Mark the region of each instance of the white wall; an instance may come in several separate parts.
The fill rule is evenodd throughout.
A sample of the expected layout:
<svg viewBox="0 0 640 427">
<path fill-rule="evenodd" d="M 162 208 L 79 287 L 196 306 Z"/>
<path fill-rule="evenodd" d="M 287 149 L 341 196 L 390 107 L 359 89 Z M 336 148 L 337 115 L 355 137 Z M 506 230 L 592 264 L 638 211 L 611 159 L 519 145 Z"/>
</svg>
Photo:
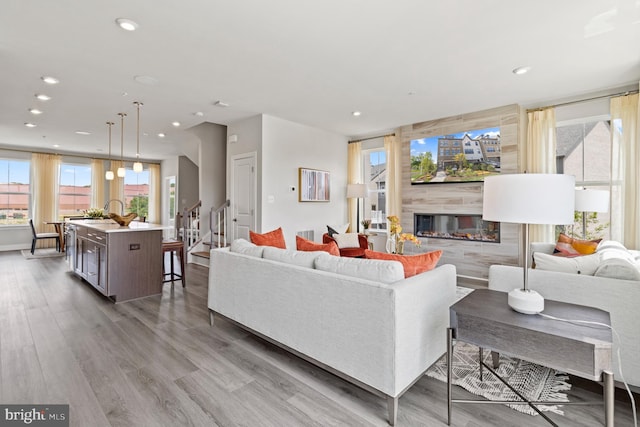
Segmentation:
<svg viewBox="0 0 640 427">
<path fill-rule="evenodd" d="M 263 232 L 282 227 L 289 248 L 295 248 L 295 233 L 304 230 L 314 230 L 315 240 L 320 241 L 327 224 L 345 223 L 347 219 L 346 192 L 347 176 L 347 137 L 316 128 L 311 127 L 263 114 L 262 163 L 262 172 L 259 179 L 262 183 L 260 202 L 262 213 L 261 228 Z M 298 167 L 330 171 L 330 202 L 298 202 Z M 296 191 L 290 191 L 293 186 Z"/>
</svg>

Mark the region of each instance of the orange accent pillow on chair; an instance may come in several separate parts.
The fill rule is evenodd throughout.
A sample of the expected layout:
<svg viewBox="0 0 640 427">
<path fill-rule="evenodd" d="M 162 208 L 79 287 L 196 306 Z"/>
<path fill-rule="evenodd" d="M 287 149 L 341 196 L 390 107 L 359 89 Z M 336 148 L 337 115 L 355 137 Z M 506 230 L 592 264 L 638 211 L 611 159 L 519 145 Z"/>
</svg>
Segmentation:
<svg viewBox="0 0 640 427">
<path fill-rule="evenodd" d="M 340 253 L 337 245 L 334 241 L 324 244 L 317 243 L 299 236 L 296 236 L 296 244 L 297 250 L 302 251 L 323 251 L 327 252 L 331 255 L 340 256 Z"/>
<path fill-rule="evenodd" d="M 411 277 L 418 274 L 431 270 L 435 268 L 442 254 L 441 250 L 434 251 L 416 255 L 402 255 L 379 252 L 369 250 L 365 250 L 365 258 L 372 259 L 398 261 L 402 263 L 404 270 L 405 278 Z"/>
<path fill-rule="evenodd" d="M 249 232 L 251 242 L 259 246 L 270 246 L 283 249 L 286 249 L 286 245 L 282 229 L 281 227 L 277 229 L 263 234 L 256 233 L 252 231 Z"/>
</svg>

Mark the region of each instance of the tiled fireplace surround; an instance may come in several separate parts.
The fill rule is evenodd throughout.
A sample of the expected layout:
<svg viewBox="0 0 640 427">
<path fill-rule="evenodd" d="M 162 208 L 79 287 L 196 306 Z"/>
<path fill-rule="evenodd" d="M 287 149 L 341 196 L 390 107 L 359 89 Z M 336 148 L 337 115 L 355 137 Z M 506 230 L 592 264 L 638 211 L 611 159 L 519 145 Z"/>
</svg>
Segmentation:
<svg viewBox="0 0 640 427">
<path fill-rule="evenodd" d="M 510 105 L 502 107 L 405 126 L 396 130 L 396 136 L 402 145 L 402 202 L 401 223 L 405 231 L 414 233 L 414 214 L 428 213 L 433 214 L 448 214 L 459 216 L 482 214 L 482 183 L 447 183 L 414 185 L 410 185 L 410 141 L 419 138 L 457 133 L 462 131 L 496 127 L 500 127 L 501 137 L 501 173 L 517 173 L 519 160 L 518 151 L 524 128 L 521 124 L 524 120 L 519 105 Z M 405 252 L 423 252 L 440 249 L 444 252 L 440 262 L 455 264 L 460 284 L 486 285 L 489 266 L 493 264 L 518 265 L 520 246 L 519 225 L 503 223 L 500 227 L 500 243 L 461 239 L 448 239 L 421 237 L 421 248 L 416 248 L 410 244 L 405 246 Z"/>
</svg>

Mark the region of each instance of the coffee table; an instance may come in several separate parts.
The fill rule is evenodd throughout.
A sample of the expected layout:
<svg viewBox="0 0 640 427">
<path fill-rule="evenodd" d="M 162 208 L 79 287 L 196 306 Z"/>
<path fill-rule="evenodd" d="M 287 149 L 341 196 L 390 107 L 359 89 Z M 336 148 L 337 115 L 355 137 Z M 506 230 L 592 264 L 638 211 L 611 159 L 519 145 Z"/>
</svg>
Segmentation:
<svg viewBox="0 0 640 427">
<path fill-rule="evenodd" d="M 604 382 L 604 402 L 605 410 L 605 426 L 610 427 L 614 426 L 614 383 L 611 369 L 612 335 L 610 328 L 591 324 L 565 322 L 534 315 L 521 314 L 512 310 L 507 304 L 507 293 L 485 289 L 477 289 L 450 307 L 450 326 L 447 330 L 447 384 L 448 422 L 450 426 L 453 403 L 524 403 L 529 405 L 551 424 L 557 425 L 537 408 L 536 404 L 572 404 L 565 402 L 537 402 L 529 401 L 498 376 L 493 369 L 480 360 L 480 369 L 485 368 L 495 375 L 523 400 L 516 401 L 492 401 L 452 399 L 451 369 L 454 339 L 473 344 L 483 349 L 505 354 L 593 381 Z M 601 323 L 610 326 L 609 313 L 599 309 L 549 300 L 545 300 L 545 309 L 543 314 L 559 318 Z"/>
</svg>

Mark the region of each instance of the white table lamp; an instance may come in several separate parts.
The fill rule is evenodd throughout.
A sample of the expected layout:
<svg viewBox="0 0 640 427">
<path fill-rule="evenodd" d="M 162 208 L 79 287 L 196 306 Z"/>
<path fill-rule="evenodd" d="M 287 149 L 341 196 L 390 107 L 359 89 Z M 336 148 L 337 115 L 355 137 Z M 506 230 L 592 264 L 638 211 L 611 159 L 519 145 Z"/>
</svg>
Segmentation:
<svg viewBox="0 0 640 427">
<path fill-rule="evenodd" d="M 347 184 L 347 198 L 356 198 L 357 208 L 357 231 L 359 234 L 360 218 L 359 220 L 360 204 L 359 199 L 367 197 L 367 188 L 366 184 Z"/>
<path fill-rule="evenodd" d="M 575 211 L 582 212 L 582 220 L 583 238 L 586 239 L 587 216 L 587 212 L 607 212 L 609 208 L 609 190 L 596 190 L 583 188 L 585 189 L 575 189 Z"/>
<path fill-rule="evenodd" d="M 529 238 L 529 224 L 551 224 L 555 225 L 570 224 L 574 221 L 575 176 L 559 174 L 507 174 L 486 177 L 484 181 L 483 212 L 482 220 L 522 224 L 523 229 L 525 249 L 524 254 L 524 283 L 522 289 L 515 289 L 509 293 L 508 300 L 509 306 L 516 311 L 526 314 L 535 314 L 544 310 L 544 300 L 540 294 L 528 288 Z"/>
</svg>

